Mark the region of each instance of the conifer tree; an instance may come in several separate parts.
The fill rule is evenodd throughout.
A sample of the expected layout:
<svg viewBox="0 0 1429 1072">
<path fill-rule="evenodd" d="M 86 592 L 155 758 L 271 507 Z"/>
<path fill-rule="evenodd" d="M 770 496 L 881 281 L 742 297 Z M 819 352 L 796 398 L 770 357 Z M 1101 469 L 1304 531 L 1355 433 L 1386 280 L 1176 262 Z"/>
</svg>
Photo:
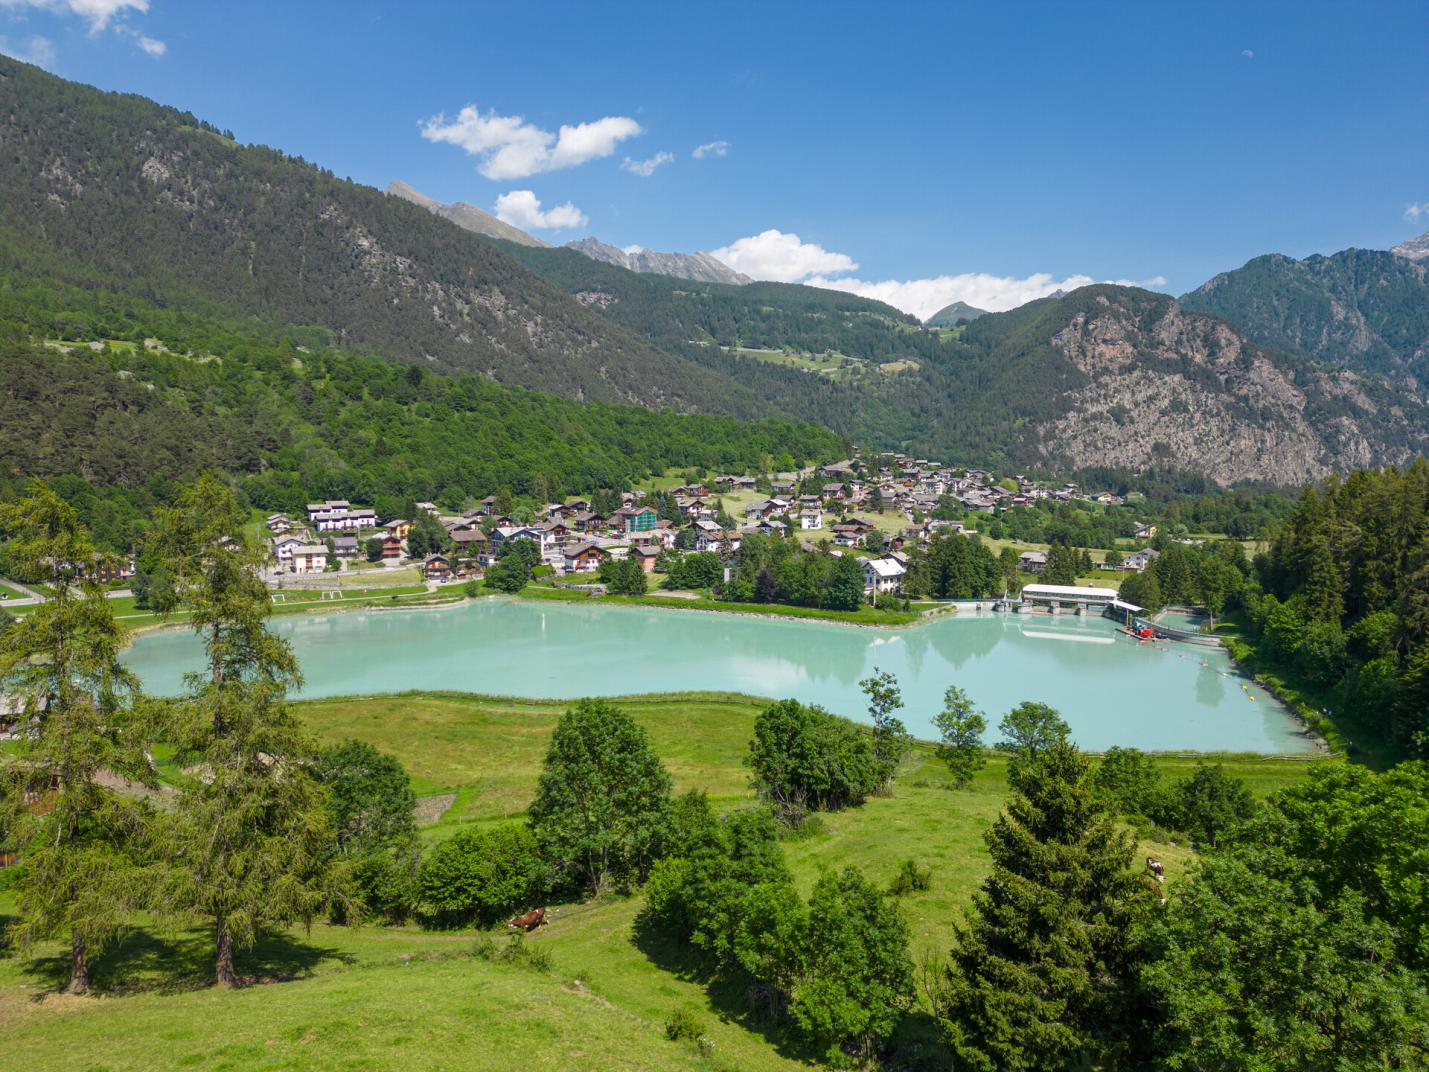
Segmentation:
<svg viewBox="0 0 1429 1072">
<path fill-rule="evenodd" d="M 1105 1067 L 1121 1067 L 1134 1027 L 1134 981 L 1140 955 L 1131 927 L 1157 900 L 1148 882 L 1130 871 L 1134 843 L 1118 829 L 1093 792 L 1089 761 L 1070 744 L 1062 740 L 1010 771 L 1013 793 L 1004 812 L 985 836 L 994 864 L 964 924 L 958 926 L 951 963 L 934 990 L 936 1013 L 960 1067 L 984 1072 L 1055 1071 L 1103 1062 Z"/>
<path fill-rule="evenodd" d="M 143 889 L 133 852 L 146 832 L 146 809 L 101 784 L 101 771 L 151 783 L 153 775 L 144 753 L 143 726 L 134 679 L 117 661 L 127 637 L 94 577 L 100 560 L 73 508 L 38 482 L 26 498 L 0 507 L 0 531 L 9 537 L 9 563 L 30 578 L 44 576 L 52 595 L 7 628 L 0 652 L 0 686 L 22 698 L 25 716 L 36 732 L 22 738 L 19 761 L 4 771 L 10 783 L 4 796 L 13 810 L 6 824 L 22 857 L 16 880 L 22 922 L 18 933 L 22 943 L 65 934 L 71 943 L 67 991 L 78 994 L 89 990 L 89 964 L 120 931 L 126 913 L 138 907 Z"/>
<path fill-rule="evenodd" d="M 189 676 L 177 719 L 177 743 L 183 762 L 202 772 L 187 785 L 174 822 L 176 869 L 170 881 L 172 907 L 213 923 L 216 982 L 227 987 L 239 982 L 233 959 L 235 950 L 253 945 L 261 927 L 310 920 L 325 902 L 323 859 L 333 837 L 321 788 L 305 769 L 316 749 L 284 702 L 286 690 L 301 683 L 297 664 L 287 643 L 266 628 L 270 600 L 256 570 L 261 558 L 244 536 L 244 515 L 229 489 L 213 476 L 206 474 L 182 492 L 175 506 L 160 513 L 153 536 L 153 550 L 175 576 L 173 603 L 185 608 L 206 652 L 206 670 Z"/>
</svg>

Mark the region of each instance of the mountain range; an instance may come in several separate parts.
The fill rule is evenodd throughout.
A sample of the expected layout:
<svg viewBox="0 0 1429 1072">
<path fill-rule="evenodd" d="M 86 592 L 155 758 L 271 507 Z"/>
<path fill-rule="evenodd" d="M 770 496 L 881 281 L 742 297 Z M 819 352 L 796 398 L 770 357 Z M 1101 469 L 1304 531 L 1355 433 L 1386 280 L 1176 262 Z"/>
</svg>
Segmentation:
<svg viewBox="0 0 1429 1072">
<path fill-rule="evenodd" d="M 423 207 L 469 231 L 490 237 L 537 247 L 545 247 L 549 244 L 482 210 L 464 202 L 442 203 L 421 193 L 401 181 L 393 181 L 386 189 L 386 193 Z"/>
<path fill-rule="evenodd" d="M 584 239 L 567 243 L 566 248 L 573 249 L 593 259 L 641 273 L 656 274 L 678 279 L 739 285 L 752 282 L 751 278 L 730 268 L 708 253 L 661 253 L 640 248 L 625 250 L 606 244 L 592 236 Z"/>
<path fill-rule="evenodd" d="M 1352 466 L 1401 462 L 1424 451 L 1429 422 L 1425 403 L 1426 265 L 1409 254 L 1356 250 L 1302 260 L 1269 255 L 1216 278 L 1181 299 L 1112 284 L 1088 287 L 996 314 L 956 305 L 937 314 L 964 323 L 954 336 L 875 300 L 804 286 L 699 277 L 701 255 L 630 253 L 593 241 L 555 249 L 470 206 L 441 204 L 399 183 L 384 194 L 268 148 L 240 145 L 210 122 L 138 97 L 99 92 L 0 56 L 0 292 L 35 278 L 276 326 L 305 325 L 306 336 L 393 361 L 458 372 L 574 398 L 753 417 L 783 415 L 813 420 L 868 447 L 906 449 L 956 462 L 1044 469 L 1187 470 L 1219 482 L 1301 483 Z"/>
</svg>

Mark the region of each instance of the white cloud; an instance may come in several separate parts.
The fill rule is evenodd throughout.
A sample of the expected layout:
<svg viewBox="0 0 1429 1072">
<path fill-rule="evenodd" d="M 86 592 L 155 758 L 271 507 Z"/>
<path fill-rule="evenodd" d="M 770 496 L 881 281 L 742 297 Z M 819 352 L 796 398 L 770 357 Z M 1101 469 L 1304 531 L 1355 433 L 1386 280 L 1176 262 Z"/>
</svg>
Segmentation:
<svg viewBox="0 0 1429 1072">
<path fill-rule="evenodd" d="M 1240 52 L 1241 56 L 1249 60 L 1254 58 L 1255 54 L 1253 50 L 1249 49 L 1244 49 Z"/>
<path fill-rule="evenodd" d="M 167 52 L 166 43 L 143 34 L 124 24 L 115 25 L 115 32 L 133 39 L 138 47 L 145 53 L 154 58 L 160 58 Z"/>
<path fill-rule="evenodd" d="M 645 252 L 645 247 L 637 244 L 634 244 L 621 247 L 623 252 L 630 255 Z"/>
<path fill-rule="evenodd" d="M 1049 273 L 1035 273 L 1023 278 L 994 275 L 980 272 L 907 280 L 866 281 L 850 277 L 835 278 L 813 277 L 801 280 L 807 285 L 843 291 L 882 301 L 923 320 L 952 302 L 959 301 L 990 312 L 1005 311 L 1061 291 L 1069 291 L 1098 282 L 1092 277 L 1076 273 L 1059 280 Z M 1157 276 L 1141 282 L 1126 279 L 1100 281 L 1126 286 L 1156 287 L 1165 285 L 1165 277 Z"/>
<path fill-rule="evenodd" d="M 691 154 L 694 159 L 699 160 L 709 157 L 723 157 L 727 155 L 730 147 L 728 141 L 721 139 L 697 146 Z"/>
<path fill-rule="evenodd" d="M 829 251 L 814 243 L 805 243 L 795 234 L 769 229 L 757 235 L 741 238 L 727 246 L 711 251 L 713 256 L 735 270 L 756 279 L 784 282 L 794 282 L 814 274 L 849 272 L 858 269 L 858 264 L 845 254 Z"/>
<path fill-rule="evenodd" d="M 661 151 L 646 160 L 635 160 L 629 157 L 624 158 L 621 167 L 625 170 L 643 177 L 649 177 L 660 167 L 673 161 L 674 157 L 670 152 Z"/>
<path fill-rule="evenodd" d="M 55 46 L 52 40 L 36 34 L 21 41 L 12 41 L 5 37 L 0 37 L 0 52 L 15 59 L 47 69 L 52 68 L 57 57 Z"/>
<path fill-rule="evenodd" d="M 131 11 L 143 14 L 149 10 L 149 0 L 0 0 L 0 7 L 13 9 L 20 8 L 35 8 L 58 14 L 73 14 L 89 21 L 90 33 L 97 33 L 106 28 L 115 16 Z"/>
<path fill-rule="evenodd" d="M 482 158 L 477 170 L 488 178 L 496 180 L 527 177 L 534 174 L 575 166 L 592 159 L 611 155 L 619 142 L 642 133 L 640 126 L 629 117 L 607 117 L 587 123 L 561 126 L 556 134 L 540 128 L 518 116 L 499 116 L 494 111 L 484 114 L 475 105 L 466 105 L 452 120 L 441 114 L 422 123 L 422 136 L 428 140 L 456 145 L 469 154 Z"/>
<path fill-rule="evenodd" d="M 543 211 L 539 200 L 531 190 L 513 190 L 498 197 L 495 206 L 495 215 L 506 223 L 522 228 L 552 229 L 556 230 L 583 227 L 587 222 L 587 217 L 569 201 Z"/>
<path fill-rule="evenodd" d="M 1429 202 L 1409 203 L 1404 212 L 1404 219 L 1408 222 L 1413 223 L 1417 223 L 1422 217 L 1429 216 Z"/>
</svg>

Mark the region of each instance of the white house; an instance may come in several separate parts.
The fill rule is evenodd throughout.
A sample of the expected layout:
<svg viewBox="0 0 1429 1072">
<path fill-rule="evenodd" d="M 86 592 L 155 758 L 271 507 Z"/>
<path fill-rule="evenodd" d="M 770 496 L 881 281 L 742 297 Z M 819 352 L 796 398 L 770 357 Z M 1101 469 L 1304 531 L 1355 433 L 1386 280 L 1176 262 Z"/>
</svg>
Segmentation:
<svg viewBox="0 0 1429 1072">
<path fill-rule="evenodd" d="M 816 507 L 802 509 L 800 516 L 800 529 L 805 530 L 817 530 L 823 528 L 823 511 Z"/>
<path fill-rule="evenodd" d="M 895 559 L 885 557 L 873 559 L 866 559 L 863 564 L 865 580 L 865 593 L 871 595 L 895 593 L 900 589 L 902 577 L 907 573 L 905 567 Z"/>
<path fill-rule="evenodd" d="M 328 552 L 326 546 L 319 544 L 310 544 L 293 547 L 291 553 L 291 568 L 293 572 L 299 574 L 318 573 L 326 571 L 328 557 Z"/>
</svg>

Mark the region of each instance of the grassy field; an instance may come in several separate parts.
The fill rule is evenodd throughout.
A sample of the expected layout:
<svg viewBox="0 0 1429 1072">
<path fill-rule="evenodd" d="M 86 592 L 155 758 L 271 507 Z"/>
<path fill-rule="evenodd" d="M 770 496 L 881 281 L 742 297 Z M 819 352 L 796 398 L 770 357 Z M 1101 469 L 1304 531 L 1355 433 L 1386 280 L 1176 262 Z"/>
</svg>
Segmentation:
<svg viewBox="0 0 1429 1072">
<path fill-rule="evenodd" d="M 632 939 L 639 898 L 613 898 L 558 907 L 552 924 L 528 942 L 550 958 L 547 971 L 474 957 L 474 933 L 395 928 L 316 926 L 273 935 L 240 959 L 240 971 L 271 983 L 227 993 L 204 988 L 208 948 L 202 931 L 137 929 L 95 966 L 96 999 L 75 999 L 53 994 L 62 966 L 51 947 L 37 961 L 0 953 L 0 1032 L 28 1072 L 55 1070 L 232 1069 L 796 1069 L 806 1056 L 776 1032 L 746 1021 L 736 996 L 707 990 L 695 977 L 645 956 Z M 445 837 L 461 825 L 518 816 L 531 798 L 546 743 L 565 704 L 444 694 L 322 700 L 298 705 L 302 718 L 324 742 L 359 736 L 401 757 L 420 793 L 455 792 L 457 802 L 427 836 Z M 921 746 L 904 767 L 893 795 L 823 819 L 823 831 L 785 844 L 790 865 L 806 893 L 822 868 L 854 864 L 882 883 L 906 857 L 933 867 L 933 888 L 900 901 L 912 929 L 915 955 L 941 955 L 949 945 L 952 925 L 988 869 L 981 836 L 998 813 L 1005 795 L 1005 764 L 997 757 L 968 790 L 954 791 L 930 749 Z M 647 730 L 679 788 L 705 787 L 724 808 L 752 799 L 742 763 L 754 718 L 765 701 L 729 694 L 638 697 L 620 701 Z M 1227 765 L 1260 795 L 1304 777 L 1309 761 L 1227 756 Z M 711 1045 L 707 1055 L 663 1037 L 664 1020 L 681 1007 L 700 1016 Z M 1183 845 L 1146 844 L 1167 863 L 1169 881 L 1175 881 L 1191 855 Z M 1186 773 L 1195 761 L 1168 757 L 1157 760 L 1168 774 Z M 0 918 L 13 907 L 0 893 Z"/>
</svg>

